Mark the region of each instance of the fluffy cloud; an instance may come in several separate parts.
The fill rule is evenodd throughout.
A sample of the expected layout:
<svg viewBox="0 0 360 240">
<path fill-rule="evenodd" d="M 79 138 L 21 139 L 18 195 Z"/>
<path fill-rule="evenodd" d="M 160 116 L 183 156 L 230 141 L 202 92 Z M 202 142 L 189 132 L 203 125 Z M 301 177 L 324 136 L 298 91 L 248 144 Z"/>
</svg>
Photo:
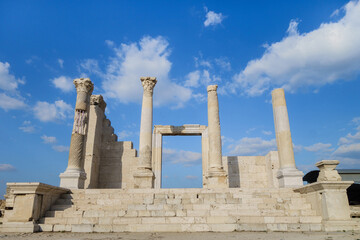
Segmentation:
<svg viewBox="0 0 360 240">
<path fill-rule="evenodd" d="M 0 164 L 0 172 L 3 171 L 12 171 L 16 170 L 15 167 L 9 164 Z"/>
<path fill-rule="evenodd" d="M 168 149 L 164 148 L 163 151 L 163 157 L 164 161 L 169 162 L 171 162 L 173 164 L 177 164 L 179 163 L 184 165 L 185 166 L 192 166 L 192 165 L 201 163 L 202 155 L 201 153 L 188 151 L 180 150 Z"/>
<path fill-rule="evenodd" d="M 30 121 L 29 121 L 24 121 L 22 125 L 22 126 L 19 127 L 20 130 L 26 133 L 32 133 L 35 131 L 35 127 L 33 125 L 32 126 Z"/>
<path fill-rule="evenodd" d="M 40 120 L 40 121 L 47 122 L 59 120 L 62 120 L 71 116 L 73 112 L 73 110 L 71 106 L 63 101 L 64 100 L 59 100 L 52 103 L 44 102 L 42 101 L 38 101 L 33 109 L 36 118 Z"/>
<path fill-rule="evenodd" d="M 341 164 L 346 166 L 353 167 L 358 167 L 360 164 L 360 117 L 356 117 L 350 122 L 355 125 L 354 126 L 354 133 L 350 133 L 346 134 L 346 136 L 340 138 L 338 142 L 338 146 L 336 150 L 332 153 L 332 158 L 340 160 Z"/>
<path fill-rule="evenodd" d="M 18 79 L 15 78 L 15 76 L 9 73 L 10 65 L 9 63 L 5 62 L 6 63 L 0 62 L 0 89 L 7 91 L 14 91 L 17 89 L 18 85 L 18 84 L 22 84 L 24 83 L 22 80 Z"/>
<path fill-rule="evenodd" d="M 275 139 L 267 140 L 258 137 L 252 138 L 245 137 L 241 139 L 236 143 L 228 146 L 229 155 L 240 155 L 244 156 L 249 155 L 264 155 L 268 153 L 269 151 L 273 151 L 277 149 L 276 141 Z"/>
<path fill-rule="evenodd" d="M 216 13 L 213 11 L 208 11 L 206 14 L 206 18 L 204 22 L 204 26 L 206 27 L 213 26 L 220 24 L 223 21 L 224 17 L 222 14 L 223 13 Z"/>
<path fill-rule="evenodd" d="M 287 31 L 288 35 L 281 40 L 266 47 L 266 51 L 261 58 L 250 61 L 242 72 L 234 76 L 235 85 L 245 93 L 251 96 L 260 95 L 265 91 L 273 87 L 282 87 L 289 91 L 295 91 L 300 88 L 316 88 L 342 80 L 350 80 L 359 74 L 360 70 L 360 1 L 351 1 L 344 6 L 345 15 L 336 22 L 322 23 L 319 28 L 307 33 L 299 34 L 297 28 L 298 22 L 292 20 Z"/>
<path fill-rule="evenodd" d="M 58 59 L 58 63 L 61 69 L 62 67 L 63 69 L 64 60 L 62 59 Z"/>
<path fill-rule="evenodd" d="M 99 71 L 97 61 L 89 59 L 82 63 L 81 67 L 86 70 L 91 70 L 91 72 L 100 76 L 103 80 L 102 87 L 107 97 L 118 99 L 121 103 L 136 102 L 141 102 L 143 90 L 140 81 L 140 76 L 153 76 L 157 77 L 158 82 L 154 90 L 154 106 L 169 104 L 175 104 L 175 107 L 182 107 L 184 103 L 191 99 L 192 93 L 190 89 L 179 85 L 170 79 L 169 74 L 172 65 L 168 58 L 170 53 L 168 40 L 160 36 L 155 38 L 145 36 L 137 43 L 122 44 L 118 47 L 112 47 L 115 56 L 110 59 L 105 72 Z M 96 71 L 90 69 L 95 69 Z"/>
<path fill-rule="evenodd" d="M 71 78 L 66 76 L 62 76 L 55 78 L 51 80 L 51 81 L 55 87 L 60 89 L 61 91 L 66 92 L 70 92 L 74 90 L 75 88 L 73 82 Z"/>
<path fill-rule="evenodd" d="M 53 148 L 53 149 L 58 152 L 65 152 L 69 151 L 69 147 L 67 146 L 59 145 L 55 145 L 51 147 Z"/>
<path fill-rule="evenodd" d="M 20 99 L 12 97 L 9 96 L 4 93 L 0 93 L 0 108 L 4 109 L 5 111 L 13 109 L 21 109 L 25 107 L 26 107 L 26 105 L 22 99 Z"/>
<path fill-rule="evenodd" d="M 45 144 L 51 144 L 56 142 L 56 137 L 43 135 L 42 137 L 41 135 L 41 138 Z"/>
<path fill-rule="evenodd" d="M 330 152 L 334 150 L 335 149 L 330 147 L 333 145 L 329 143 L 327 144 L 321 143 L 318 143 L 314 144 L 310 146 L 302 147 L 306 150 L 312 152 Z"/>
<path fill-rule="evenodd" d="M 6 111 L 14 109 L 20 109 L 25 107 L 26 105 L 23 98 L 20 95 L 17 91 L 18 85 L 20 84 L 24 84 L 24 81 L 20 79 L 16 79 L 14 75 L 10 74 L 9 70 L 10 68 L 10 64 L 6 62 L 5 63 L 1 62 L 0 63 L 0 89 L 4 91 L 3 93 L 0 93 L 0 108 L 1 108 Z"/>
<path fill-rule="evenodd" d="M 189 87 L 193 87 L 195 88 L 201 86 L 207 86 L 211 84 L 215 84 L 221 81 L 221 80 L 218 76 L 212 75 L 211 77 L 209 70 L 203 69 L 205 70 L 199 71 L 201 70 L 196 70 L 192 72 L 189 73 L 186 77 L 185 86 Z"/>
</svg>

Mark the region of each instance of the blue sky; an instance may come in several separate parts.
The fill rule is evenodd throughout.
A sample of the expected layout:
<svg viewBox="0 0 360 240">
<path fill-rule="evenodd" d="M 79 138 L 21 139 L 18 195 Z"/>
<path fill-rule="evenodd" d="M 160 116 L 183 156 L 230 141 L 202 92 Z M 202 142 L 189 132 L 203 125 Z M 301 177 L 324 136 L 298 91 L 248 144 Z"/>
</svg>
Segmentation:
<svg viewBox="0 0 360 240">
<path fill-rule="evenodd" d="M 89 76 L 95 85 L 94 94 L 103 94 L 108 105 L 106 112 L 120 140 L 133 141 L 137 150 L 138 146 L 142 90 L 139 76 L 157 76 L 158 82 L 154 91 L 154 124 L 164 125 L 207 124 L 206 85 L 218 84 L 221 123 L 223 140 L 223 155 L 262 155 L 276 149 L 270 91 L 278 87 L 285 88 L 297 167 L 305 172 L 315 169 L 314 163 L 323 159 L 337 159 L 341 161 L 339 168 L 360 168 L 360 1 L 329 1 L 180 1 L 52 1 L 0 1 L 0 152 L 0 193 L 4 194 L 6 182 L 39 181 L 55 185 L 59 184 L 59 174 L 66 169 L 76 95 L 71 79 Z M 164 137 L 163 187 L 201 187 L 201 143 L 199 137 Z"/>
</svg>

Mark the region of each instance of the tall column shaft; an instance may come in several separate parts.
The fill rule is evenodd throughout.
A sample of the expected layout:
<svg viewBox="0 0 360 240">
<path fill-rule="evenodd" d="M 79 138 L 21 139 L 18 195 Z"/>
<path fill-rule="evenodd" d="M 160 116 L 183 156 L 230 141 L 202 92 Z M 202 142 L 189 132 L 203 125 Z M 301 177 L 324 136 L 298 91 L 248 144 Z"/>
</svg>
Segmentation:
<svg viewBox="0 0 360 240">
<path fill-rule="evenodd" d="M 207 176 L 207 188 L 221 188 L 228 187 L 227 175 L 223 168 L 222 163 L 222 157 L 221 134 L 220 126 L 219 109 L 218 99 L 217 92 L 217 85 L 211 85 L 207 87 L 208 97 L 208 128 L 209 150 L 209 164 Z"/>
<path fill-rule="evenodd" d="M 222 169 L 222 156 L 221 135 L 220 124 L 219 113 L 219 109 L 218 98 L 216 90 L 217 90 L 217 85 L 211 85 L 207 87 L 208 95 L 208 125 L 209 147 L 209 159 L 210 169 Z"/>
<path fill-rule="evenodd" d="M 272 100 L 274 120 L 276 139 L 279 157 L 279 171 L 277 175 L 279 182 L 279 187 L 298 187 L 303 185 L 302 179 L 303 173 L 296 168 L 293 149 L 293 145 L 291 135 L 287 109 L 284 91 L 283 89 L 276 89 L 272 91 Z"/>
<path fill-rule="evenodd" d="M 153 186 L 154 175 L 152 171 L 152 144 L 153 112 L 153 90 L 157 82 L 156 77 L 141 77 L 141 80 L 144 91 L 143 94 L 140 129 L 139 150 L 139 163 L 137 172 L 135 172 L 134 177 L 134 188 L 152 188 Z"/>
<path fill-rule="evenodd" d="M 279 155 L 280 164 L 280 168 L 296 168 L 295 162 L 291 135 L 289 123 L 288 114 L 285 97 L 284 90 L 282 89 L 276 89 L 272 91 L 272 100 L 274 121 L 276 137 L 277 144 Z"/>
<path fill-rule="evenodd" d="M 139 149 L 140 161 L 140 167 L 146 168 L 147 169 L 151 169 L 151 164 L 152 142 L 152 137 L 153 115 L 153 102 L 152 91 L 151 94 L 150 94 L 144 90 L 143 98 L 142 103 L 141 119 L 140 130 Z"/>
<path fill-rule="evenodd" d="M 74 79 L 74 82 L 77 92 L 77 98 L 76 102 L 75 111 L 74 121 L 72 133 L 69 153 L 68 166 L 65 172 L 60 175 L 61 180 L 60 185 L 61 187 L 74 188 L 83 188 L 86 175 L 84 171 L 84 156 L 83 151 L 85 143 L 85 137 L 87 129 L 88 119 L 88 113 L 90 98 L 91 94 L 93 90 L 93 83 L 87 78 Z"/>
</svg>

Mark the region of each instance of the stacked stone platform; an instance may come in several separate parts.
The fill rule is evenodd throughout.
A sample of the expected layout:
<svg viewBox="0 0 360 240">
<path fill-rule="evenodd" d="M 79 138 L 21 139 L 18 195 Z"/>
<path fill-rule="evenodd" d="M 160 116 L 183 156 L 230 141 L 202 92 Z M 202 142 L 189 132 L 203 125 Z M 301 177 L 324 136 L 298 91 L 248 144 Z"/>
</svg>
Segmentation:
<svg viewBox="0 0 360 240">
<path fill-rule="evenodd" d="M 254 189 L 250 190 L 232 189 L 220 189 L 216 190 L 200 189 L 99 189 L 73 190 L 71 194 L 63 194 L 40 221 L 39 225 L 41 231 L 104 232 L 193 232 L 212 231 L 216 232 L 247 231 L 322 231 L 322 217 L 317 215 L 305 198 L 291 189 L 277 189 Z"/>
</svg>

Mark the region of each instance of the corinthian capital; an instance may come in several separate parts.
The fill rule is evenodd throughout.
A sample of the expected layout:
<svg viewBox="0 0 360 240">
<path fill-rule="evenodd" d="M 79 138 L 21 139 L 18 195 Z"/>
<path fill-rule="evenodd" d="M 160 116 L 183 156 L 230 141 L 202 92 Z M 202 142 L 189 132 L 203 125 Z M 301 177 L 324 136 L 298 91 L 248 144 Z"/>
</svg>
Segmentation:
<svg viewBox="0 0 360 240">
<path fill-rule="evenodd" d="M 88 78 L 77 78 L 79 79 L 74 79 L 74 81 L 73 82 L 76 88 L 77 92 L 85 92 L 91 94 L 93 90 L 94 86 L 90 79 Z"/>
<path fill-rule="evenodd" d="M 154 86 L 155 86 L 157 82 L 156 77 L 141 77 L 140 79 L 142 83 L 143 89 L 144 87 L 144 92 L 145 94 L 149 94 L 152 95 Z"/>
<path fill-rule="evenodd" d="M 207 88 L 207 92 L 215 91 L 216 93 L 218 86 L 216 85 L 209 85 Z"/>
</svg>

